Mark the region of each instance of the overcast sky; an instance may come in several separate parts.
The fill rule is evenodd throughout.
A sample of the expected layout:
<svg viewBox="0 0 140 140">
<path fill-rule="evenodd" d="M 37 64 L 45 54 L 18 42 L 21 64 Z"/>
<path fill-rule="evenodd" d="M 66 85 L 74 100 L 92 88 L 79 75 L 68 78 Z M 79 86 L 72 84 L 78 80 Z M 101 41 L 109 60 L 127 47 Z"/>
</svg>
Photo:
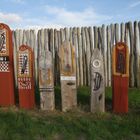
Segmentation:
<svg viewBox="0 0 140 140">
<path fill-rule="evenodd" d="M 14 29 L 19 28 L 53 28 L 81 26 L 93 26 L 97 25 L 98 26 L 103 24 L 118 23 L 130 21 L 140 20 L 140 0 L 0 0 L 0 22 L 3 22 L 7 24 L 12 28 Z"/>
</svg>

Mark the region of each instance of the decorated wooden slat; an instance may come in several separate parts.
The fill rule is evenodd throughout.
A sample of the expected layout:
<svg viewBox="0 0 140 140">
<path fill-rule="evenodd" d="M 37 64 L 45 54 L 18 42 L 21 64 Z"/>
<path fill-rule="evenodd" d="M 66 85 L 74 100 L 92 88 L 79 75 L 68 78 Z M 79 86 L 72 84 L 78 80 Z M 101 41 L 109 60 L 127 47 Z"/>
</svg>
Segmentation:
<svg viewBox="0 0 140 140">
<path fill-rule="evenodd" d="M 33 65 L 34 61 L 33 52 L 31 48 L 29 46 L 25 45 L 21 45 L 19 48 L 19 50 L 17 56 L 17 61 L 18 59 L 17 65 L 18 81 L 19 100 L 19 105 L 21 108 L 30 109 L 35 107 L 35 103 L 34 88 L 34 84 L 33 69 Z"/>
<path fill-rule="evenodd" d="M 47 52 L 46 50 L 43 54 L 43 51 L 40 57 L 39 55 L 39 82 L 40 98 L 40 107 L 42 110 L 46 110 L 50 111 L 54 110 L 55 106 L 54 95 L 54 84 L 53 67 L 52 58 L 52 54 L 51 52 L 47 50 Z"/>
<path fill-rule="evenodd" d="M 125 43 L 118 42 L 113 49 L 112 57 L 112 61 L 113 79 L 113 111 L 117 113 L 127 113 L 128 111 L 128 93 L 129 75 L 129 57 L 128 48 Z"/>
<path fill-rule="evenodd" d="M 61 88 L 62 104 L 62 111 L 66 111 L 72 109 L 72 108 L 77 106 L 77 99 L 76 82 L 76 69 L 75 54 L 75 50 L 71 43 L 65 40 L 59 49 L 60 68 L 61 78 Z"/>
<path fill-rule="evenodd" d="M 0 23 L 0 106 L 8 106 L 13 105 L 15 104 L 14 89 L 14 72 L 13 57 L 12 34 L 11 30 L 10 29 L 6 24 Z"/>
<path fill-rule="evenodd" d="M 93 53 L 91 59 L 90 67 L 91 73 L 90 77 L 91 79 L 91 112 L 95 113 L 96 112 L 104 112 L 105 110 L 105 88 L 104 73 L 103 56 L 102 57 L 101 53 L 98 48 L 94 48 Z"/>
</svg>

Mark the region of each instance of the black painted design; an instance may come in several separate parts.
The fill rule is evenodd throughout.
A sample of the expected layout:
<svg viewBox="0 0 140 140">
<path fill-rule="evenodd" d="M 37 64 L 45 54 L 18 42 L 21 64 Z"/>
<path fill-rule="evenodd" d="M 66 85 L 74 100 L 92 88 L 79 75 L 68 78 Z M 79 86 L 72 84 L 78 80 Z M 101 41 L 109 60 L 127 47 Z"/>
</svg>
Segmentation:
<svg viewBox="0 0 140 140">
<path fill-rule="evenodd" d="M 0 51 L 2 51 L 3 47 L 4 49 L 5 39 L 5 34 L 4 31 L 1 35 L 0 33 Z"/>
<path fill-rule="evenodd" d="M 25 70 L 26 70 L 27 64 L 28 59 L 26 55 L 23 57 L 23 63 L 21 71 L 21 74 L 24 74 Z"/>
<path fill-rule="evenodd" d="M 124 74 L 125 72 L 125 61 L 123 53 L 119 52 L 118 54 L 117 63 L 117 72 Z"/>
<path fill-rule="evenodd" d="M 101 85 L 102 79 L 102 77 L 100 73 L 96 72 L 95 72 L 93 76 L 94 85 L 93 90 L 95 91 L 99 89 Z"/>
</svg>

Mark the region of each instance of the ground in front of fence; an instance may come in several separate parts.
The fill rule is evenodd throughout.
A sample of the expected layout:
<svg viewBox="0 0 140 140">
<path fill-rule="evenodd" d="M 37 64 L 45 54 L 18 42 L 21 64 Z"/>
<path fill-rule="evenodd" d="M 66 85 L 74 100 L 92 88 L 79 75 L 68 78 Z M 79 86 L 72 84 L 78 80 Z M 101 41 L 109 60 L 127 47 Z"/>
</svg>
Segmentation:
<svg viewBox="0 0 140 140">
<path fill-rule="evenodd" d="M 90 91 L 88 87 L 84 87 L 78 88 L 78 109 L 75 109 L 66 113 L 60 112 L 61 106 L 61 94 L 60 87 L 55 87 L 56 99 L 56 111 L 52 112 L 47 112 L 41 111 L 37 109 L 29 111 L 21 110 L 16 107 L 6 108 L 0 108 L 0 140 L 47 140 L 105 140 L 111 140 L 109 139 L 118 140 L 140 140 L 140 90 L 136 89 L 129 89 L 129 114 L 124 114 L 118 115 L 112 113 L 111 105 L 112 99 L 111 88 L 106 88 L 106 112 L 104 113 L 91 114 L 89 111 L 90 101 Z"/>
</svg>

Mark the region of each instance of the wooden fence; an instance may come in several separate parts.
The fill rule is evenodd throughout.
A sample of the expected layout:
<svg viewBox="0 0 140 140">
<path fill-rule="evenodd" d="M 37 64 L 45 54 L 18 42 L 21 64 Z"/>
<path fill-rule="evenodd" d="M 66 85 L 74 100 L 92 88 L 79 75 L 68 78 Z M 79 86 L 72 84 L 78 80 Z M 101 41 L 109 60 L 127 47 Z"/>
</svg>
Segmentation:
<svg viewBox="0 0 140 140">
<path fill-rule="evenodd" d="M 98 47 L 102 53 L 104 58 L 105 80 L 106 86 L 111 86 L 111 78 L 112 72 L 111 68 L 112 56 L 112 47 L 114 47 L 114 44 L 121 41 L 126 43 L 129 46 L 130 60 L 129 74 L 130 72 L 129 85 L 131 87 L 140 87 L 140 22 L 136 21 L 134 23 L 130 22 L 118 24 L 112 24 L 107 26 L 103 25 L 100 27 L 82 27 L 66 28 L 58 30 L 56 29 L 41 29 L 37 31 L 33 30 L 17 30 L 13 31 L 14 56 L 15 68 L 15 80 L 17 74 L 16 70 L 17 66 L 16 54 L 18 49 L 21 44 L 26 44 L 32 47 L 34 51 L 35 63 L 35 73 L 34 71 L 35 76 L 36 84 L 38 83 L 38 64 L 39 50 L 44 48 L 50 50 L 52 53 L 53 60 L 55 81 L 55 85 L 60 84 L 60 80 L 59 63 L 58 51 L 60 46 L 64 40 L 68 40 L 75 46 L 76 52 L 76 59 L 77 71 L 76 69 L 77 77 L 77 85 L 79 86 L 86 85 L 90 85 L 90 71 L 89 67 L 90 59 L 92 55 L 92 52 L 95 47 Z M 17 84 L 17 79 L 16 82 Z"/>
</svg>

